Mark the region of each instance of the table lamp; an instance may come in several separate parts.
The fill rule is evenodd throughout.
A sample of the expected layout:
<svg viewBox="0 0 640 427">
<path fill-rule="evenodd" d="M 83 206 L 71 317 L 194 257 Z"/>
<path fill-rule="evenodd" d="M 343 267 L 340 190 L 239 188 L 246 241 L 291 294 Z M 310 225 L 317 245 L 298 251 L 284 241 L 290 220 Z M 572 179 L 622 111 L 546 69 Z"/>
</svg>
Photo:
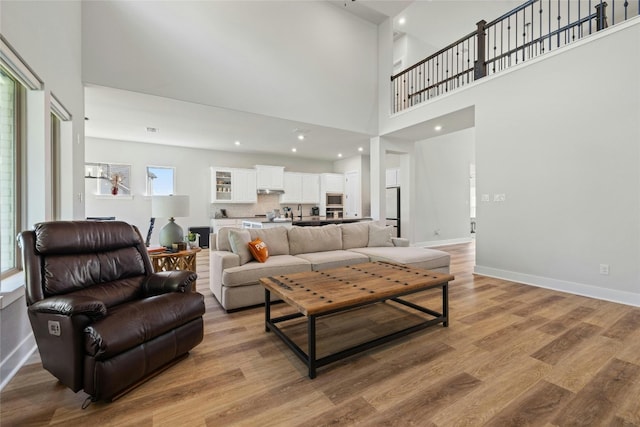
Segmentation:
<svg viewBox="0 0 640 427">
<path fill-rule="evenodd" d="M 166 247 L 171 248 L 173 243 L 184 241 L 184 235 L 182 227 L 175 223 L 175 217 L 185 217 L 189 216 L 189 196 L 171 195 L 167 196 L 152 196 L 152 216 L 155 218 L 169 218 L 169 222 L 165 226 L 160 229 L 159 236 L 159 244 Z"/>
</svg>

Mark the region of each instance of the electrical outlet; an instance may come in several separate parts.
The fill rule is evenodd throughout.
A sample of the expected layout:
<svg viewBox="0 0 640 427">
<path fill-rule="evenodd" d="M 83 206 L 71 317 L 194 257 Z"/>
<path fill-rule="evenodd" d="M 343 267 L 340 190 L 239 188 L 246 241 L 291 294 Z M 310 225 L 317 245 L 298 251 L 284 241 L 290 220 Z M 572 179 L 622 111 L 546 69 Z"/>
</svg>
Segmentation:
<svg viewBox="0 0 640 427">
<path fill-rule="evenodd" d="M 59 336 L 61 335 L 60 322 L 58 321 L 53 321 L 49 320 L 48 323 L 48 327 L 49 333 L 50 335 Z"/>
<path fill-rule="evenodd" d="M 609 275 L 609 265 L 607 264 L 600 264 L 599 271 L 601 275 Z"/>
<path fill-rule="evenodd" d="M 490 201 L 490 197 L 489 194 L 482 194 L 481 197 L 481 201 L 484 202 L 488 202 Z"/>
<path fill-rule="evenodd" d="M 494 194 L 494 202 L 504 202 L 506 198 L 506 195 L 503 193 L 499 193 L 501 194 Z"/>
</svg>

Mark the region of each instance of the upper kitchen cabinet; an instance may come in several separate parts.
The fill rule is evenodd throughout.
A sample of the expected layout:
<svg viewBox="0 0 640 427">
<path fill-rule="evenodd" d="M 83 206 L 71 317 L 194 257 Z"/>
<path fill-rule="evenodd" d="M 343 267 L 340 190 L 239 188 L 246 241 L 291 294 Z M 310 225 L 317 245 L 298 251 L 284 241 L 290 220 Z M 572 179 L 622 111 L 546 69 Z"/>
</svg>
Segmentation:
<svg viewBox="0 0 640 427">
<path fill-rule="evenodd" d="M 245 169 L 227 168 L 211 167 L 211 203 L 253 203 L 257 202 L 256 182 L 256 171 L 252 169 Z"/>
<path fill-rule="evenodd" d="M 260 165 L 256 165 L 255 169 L 257 173 L 257 191 L 284 191 L 284 167 L 280 166 Z"/>
<path fill-rule="evenodd" d="M 302 199 L 301 203 L 310 204 L 318 204 L 320 201 L 320 177 L 318 174 L 314 174 L 302 173 Z"/>
<path fill-rule="evenodd" d="M 280 204 L 290 203 L 318 204 L 320 199 L 320 192 L 319 175 L 315 174 L 292 172 L 284 172 L 284 193 L 280 197 Z"/>
<path fill-rule="evenodd" d="M 325 173 L 321 175 L 321 182 L 320 187 L 322 193 L 337 193 L 341 194 L 344 193 L 344 174 Z"/>
<path fill-rule="evenodd" d="M 400 172 L 399 168 L 389 168 L 391 169 L 386 169 L 386 186 L 387 188 L 394 187 L 399 187 L 400 185 Z"/>
</svg>

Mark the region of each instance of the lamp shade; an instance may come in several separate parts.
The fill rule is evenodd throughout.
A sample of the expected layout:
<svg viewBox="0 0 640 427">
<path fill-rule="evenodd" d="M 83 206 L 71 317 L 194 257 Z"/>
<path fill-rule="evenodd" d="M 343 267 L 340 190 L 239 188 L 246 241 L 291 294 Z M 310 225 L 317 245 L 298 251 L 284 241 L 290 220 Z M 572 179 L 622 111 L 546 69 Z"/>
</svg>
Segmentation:
<svg viewBox="0 0 640 427">
<path fill-rule="evenodd" d="M 185 195 L 171 195 L 167 196 L 152 196 L 152 217 L 157 218 L 164 218 L 185 217 L 189 216 L 189 196 Z"/>
</svg>

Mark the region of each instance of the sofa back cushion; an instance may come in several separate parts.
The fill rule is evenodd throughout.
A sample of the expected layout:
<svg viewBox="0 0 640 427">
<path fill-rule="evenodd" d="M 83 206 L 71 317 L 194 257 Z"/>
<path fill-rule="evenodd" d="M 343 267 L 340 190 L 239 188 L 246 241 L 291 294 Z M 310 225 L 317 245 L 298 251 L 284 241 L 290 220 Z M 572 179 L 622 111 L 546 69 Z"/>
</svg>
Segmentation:
<svg viewBox="0 0 640 427">
<path fill-rule="evenodd" d="M 391 226 L 386 226 L 375 223 L 371 223 L 369 228 L 369 232 L 368 247 L 393 247 L 394 245 L 392 241 L 392 234 L 393 230 Z"/>
<path fill-rule="evenodd" d="M 342 231 L 340 227 L 336 225 L 326 225 L 322 226 L 301 227 L 295 226 L 288 230 L 289 240 L 290 254 L 295 255 L 305 253 L 321 252 L 342 249 Z"/>
<path fill-rule="evenodd" d="M 282 226 L 263 229 L 250 229 L 251 240 L 259 239 L 267 245 L 269 252 L 269 256 L 282 255 L 289 255 L 290 251 L 288 233 L 287 234 L 288 228 Z"/>
<path fill-rule="evenodd" d="M 360 248 L 367 247 L 369 238 L 369 222 L 357 222 L 355 223 L 341 224 L 343 249 L 346 250 L 354 248 Z"/>
</svg>

